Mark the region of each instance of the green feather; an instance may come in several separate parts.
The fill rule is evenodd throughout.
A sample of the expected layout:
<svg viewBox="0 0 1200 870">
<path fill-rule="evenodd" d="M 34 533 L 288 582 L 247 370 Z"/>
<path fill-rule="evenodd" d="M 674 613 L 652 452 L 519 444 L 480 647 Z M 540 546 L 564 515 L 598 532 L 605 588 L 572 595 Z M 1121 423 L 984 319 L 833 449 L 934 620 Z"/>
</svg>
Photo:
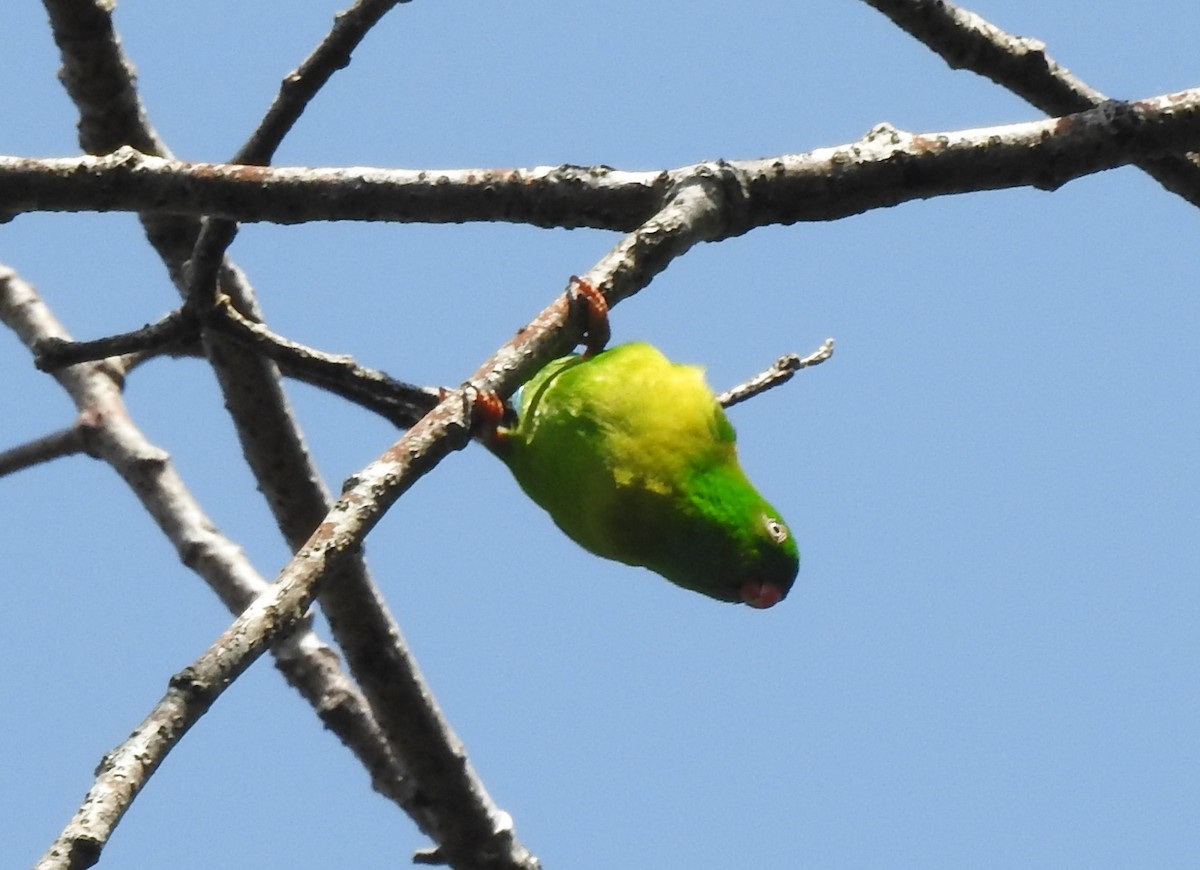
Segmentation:
<svg viewBox="0 0 1200 870">
<path fill-rule="evenodd" d="M 796 579 L 799 557 L 795 542 L 774 508 L 755 490 L 737 462 L 734 430 L 697 367 L 673 364 L 648 343 L 628 343 L 590 357 L 568 356 L 549 363 L 524 386 L 519 397 L 516 426 L 501 431 L 496 449 L 526 493 L 545 510 L 568 536 L 596 555 L 653 570 L 678 585 L 724 601 L 742 601 L 763 608 L 783 599 Z"/>
</svg>

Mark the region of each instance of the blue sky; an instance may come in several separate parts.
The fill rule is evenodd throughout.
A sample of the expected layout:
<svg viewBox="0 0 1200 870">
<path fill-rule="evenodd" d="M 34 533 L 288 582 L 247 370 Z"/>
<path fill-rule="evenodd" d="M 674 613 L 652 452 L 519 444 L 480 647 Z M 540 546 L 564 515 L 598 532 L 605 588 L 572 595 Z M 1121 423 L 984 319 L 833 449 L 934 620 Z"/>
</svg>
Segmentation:
<svg viewBox="0 0 1200 870">
<path fill-rule="evenodd" d="M 804 561 L 792 596 L 767 613 L 718 604 L 578 549 L 523 497 L 503 467 L 478 447 L 451 457 L 398 504 L 368 539 L 367 558 L 432 686 L 488 787 L 547 868 L 1194 867 L 1200 860 L 1200 441 L 1196 210 L 1133 169 L 1075 181 L 1054 193 L 1027 190 L 938 198 L 830 223 L 773 228 L 694 250 L 613 313 L 614 340 L 649 339 L 675 359 L 703 364 L 719 390 L 760 370 L 778 355 L 838 339 L 834 360 L 731 412 L 748 472 L 797 533 Z M 861 2 L 716 4 L 415 3 L 396 8 L 315 103 L 278 154 L 278 164 L 473 167 L 575 163 L 646 169 L 798 151 L 855 140 L 878 122 L 929 132 L 1035 119 L 1039 113 L 984 79 L 954 70 Z M 141 720 L 168 681 L 226 626 L 230 616 L 184 567 L 111 469 L 79 456 L 0 480 L 6 536 L 0 767 L 1 865 L 30 866 L 78 806 L 100 757 Z M 420 383 L 457 383 L 618 239 L 614 233 L 506 227 L 345 224 L 244 228 L 233 247 L 277 331 Z M 394 868 L 425 843 L 264 659 L 226 693 L 154 776 L 104 852 L 111 866 Z M 179 157 L 221 161 L 242 144 L 285 74 L 317 43 L 338 7 L 320 2 L 163 4 L 125 0 L 115 14 L 152 120 Z M 89 338 L 145 324 L 173 308 L 177 298 L 131 215 L 26 215 L 0 227 L 0 258 L 36 286 L 74 335 Z M 288 557 L 239 454 L 211 374 L 200 362 L 160 360 L 136 371 L 126 392 L 136 422 L 167 451 L 206 510 L 269 577 Z M 1147 96 L 1198 85 L 1193 59 L 1200 6 L 1178 2 L 1142 9 L 995 0 L 969 7 L 1010 31 L 1042 39 L 1056 60 L 1113 97 Z M 53 76 L 59 62 L 39 3 L 7 9 L 0 47 L 0 154 L 75 155 L 74 110 Z M 396 431 L 344 402 L 298 385 L 291 394 L 319 464 L 333 486 L 384 450 Z M 0 337 L 0 448 L 68 425 L 71 403 L 8 333 Z"/>
</svg>

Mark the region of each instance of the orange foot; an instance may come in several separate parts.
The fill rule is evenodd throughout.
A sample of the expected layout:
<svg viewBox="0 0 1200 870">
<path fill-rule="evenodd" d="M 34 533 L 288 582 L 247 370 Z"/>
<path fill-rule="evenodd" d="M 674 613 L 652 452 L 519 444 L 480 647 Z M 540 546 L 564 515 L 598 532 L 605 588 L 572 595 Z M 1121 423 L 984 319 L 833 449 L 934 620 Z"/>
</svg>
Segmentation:
<svg viewBox="0 0 1200 870">
<path fill-rule="evenodd" d="M 608 342 L 611 335 L 608 317 L 609 308 L 603 293 L 589 282 L 577 276 L 571 276 L 572 287 L 568 294 L 571 304 L 582 303 L 585 317 L 585 334 L 583 358 L 588 358 L 602 351 Z"/>
<path fill-rule="evenodd" d="M 506 409 L 505 405 L 496 392 L 488 390 L 476 390 L 474 405 L 474 413 L 472 421 L 472 432 L 482 441 L 488 444 L 498 444 L 502 438 L 504 431 L 501 427 L 505 417 Z"/>
</svg>

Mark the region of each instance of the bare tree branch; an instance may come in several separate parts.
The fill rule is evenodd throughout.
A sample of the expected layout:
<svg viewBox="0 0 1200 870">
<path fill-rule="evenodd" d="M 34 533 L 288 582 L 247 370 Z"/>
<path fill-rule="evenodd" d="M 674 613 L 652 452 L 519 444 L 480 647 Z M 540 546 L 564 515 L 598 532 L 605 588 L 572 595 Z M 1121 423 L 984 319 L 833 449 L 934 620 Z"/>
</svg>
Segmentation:
<svg viewBox="0 0 1200 870">
<path fill-rule="evenodd" d="M 220 533 L 187 489 L 166 452 L 149 442 L 128 415 L 120 393 L 125 370 L 109 361 L 74 366 L 55 375 L 79 408 L 79 423 L 69 432 L 75 432 L 84 450 L 108 463 L 130 487 L 176 549 L 181 561 L 201 576 L 233 613 L 239 612 L 268 586 L 249 562 L 241 548 Z M 365 699 L 339 666 L 336 655 L 306 627 L 272 645 L 277 665 L 290 683 L 310 702 L 324 723 L 365 765 L 377 790 L 398 802 L 412 801 L 411 788 L 373 718 Z M 66 332 L 35 292 L 10 269 L 0 265 L 0 319 L 31 347 L 51 337 L 63 338 Z M 89 850 L 104 843 L 90 841 Z"/>
<path fill-rule="evenodd" d="M 0 477 L 46 462 L 62 457 L 86 452 L 85 440 L 79 427 L 73 426 L 47 435 L 11 449 L 0 451 Z"/>
<path fill-rule="evenodd" d="M 149 122 L 137 91 L 135 69 L 125 56 L 111 20 L 111 4 L 86 0 L 44 0 L 54 39 L 64 62 L 58 76 L 80 113 L 78 128 L 80 145 L 88 154 L 107 154 L 124 145 L 144 153 L 172 157 L 170 151 Z"/>
<path fill-rule="evenodd" d="M 505 221 L 566 227 L 585 225 L 620 230 L 644 220 L 666 195 L 690 177 L 719 178 L 743 198 L 744 220 L 729 222 L 728 237 L 762 225 L 833 219 L 933 196 L 1025 186 L 1051 190 L 1075 178 L 1195 145 L 1200 139 L 1200 88 L 1125 103 L 1114 102 L 1061 118 L 969 130 L 913 134 L 880 124 L 861 141 L 799 154 L 685 167 L 666 172 L 628 173 L 567 167 L 520 170 L 412 170 L 279 168 L 185 163 L 141 155 L 127 149 L 102 158 L 31 159 L 0 156 L 0 196 L 12 211 L 138 210 L 153 206 L 178 213 L 212 214 L 243 221 L 377 220 L 421 222 Z M 563 195 L 564 176 L 575 180 L 569 198 Z"/>
<path fill-rule="evenodd" d="M 381 595 L 356 553 L 353 558 L 338 561 L 319 598 L 331 627 L 397 756 L 402 759 L 414 784 L 414 798 L 403 807 L 438 846 L 432 851 L 456 867 L 533 868 L 539 863 L 517 840 L 509 817 L 498 810 L 466 758 L 465 750 L 443 717 Z M 292 454 L 288 469 L 275 446 L 262 438 L 262 401 L 251 393 L 243 403 L 244 371 L 266 366 L 254 351 L 241 349 L 216 332 L 205 332 L 209 358 L 235 360 L 216 367 L 246 455 L 290 545 L 298 549 L 326 511 L 329 499 L 313 468 L 306 476 L 295 475 L 309 464 L 307 456 Z M 341 19 L 313 57 L 348 57 L 351 48 L 393 3 L 362 2 Z M 207 216 L 192 258 L 193 265 L 214 262 L 233 236 L 234 228 Z M 279 115 L 297 115 L 328 76 L 310 57 L 304 83 L 290 97 L 290 108 Z M 218 285 L 232 300 L 226 309 L 252 321 L 262 317 L 228 269 Z M 274 140 L 264 130 L 272 126 L 269 118 L 242 151 L 265 162 L 287 127 L 278 124 Z M 198 295 L 218 287 L 207 272 L 194 269 L 189 278 L 189 298 L 207 310 L 207 300 Z M 419 440 L 419 423 L 408 434 Z M 298 429 L 293 443 L 301 444 Z"/>
<path fill-rule="evenodd" d="M 566 294 L 559 297 L 477 370 L 463 388 L 451 392 L 377 460 L 349 481 L 348 488 L 268 591 L 256 599 L 205 654 L 175 678 L 166 696 L 126 743 L 111 752 L 86 800 L 37 869 L 64 868 L 72 851 L 92 859 L 148 776 L 221 691 L 261 653 L 270 639 L 299 621 L 327 573 L 336 572 L 338 563 L 355 556 L 365 536 L 386 509 L 421 476 L 470 440 L 474 397 L 481 389 L 507 396 L 535 369 L 578 340 L 581 327 Z M 420 853 L 421 862 L 443 861 L 459 868 L 536 868 L 539 863 L 515 837 L 510 817 L 494 806 L 429 693 L 410 709 L 405 685 L 382 691 L 376 710 L 384 731 L 410 762 L 419 791 L 415 820 L 439 845 L 433 853 Z M 635 293 L 672 260 L 720 228 L 719 211 L 726 206 L 721 187 L 693 181 L 681 187 L 659 214 L 613 248 L 587 276 L 596 286 L 607 285 L 610 305 Z"/>
<path fill-rule="evenodd" d="M 257 597 L 202 656 L 174 677 L 165 696 L 129 739 L 107 755 L 82 806 L 40 862 L 37 870 L 90 866 L 131 801 L 170 750 L 230 683 L 263 652 L 269 642 L 302 622 L 320 581 L 336 571 L 336 562 L 355 556 L 364 536 L 393 501 L 448 453 L 463 446 L 469 437 L 464 390 L 455 392 L 371 465 L 364 469 L 305 545 L 271 585 Z M 535 868 L 537 863 L 512 836 L 511 820 L 494 808 L 480 788 L 463 796 L 471 803 L 480 805 L 477 811 L 430 821 L 463 829 L 461 837 L 444 835 L 448 857 L 459 867 Z M 452 760 L 459 773 L 477 784 L 460 744 L 454 743 Z M 429 697 L 430 710 L 437 711 Z"/>
<path fill-rule="evenodd" d="M 225 304 L 211 321 L 211 326 L 249 344 L 277 363 L 286 375 L 326 389 L 382 416 L 400 428 L 409 428 L 433 408 L 445 393 L 444 389 L 417 386 L 396 380 L 381 371 L 360 366 L 350 355 L 326 353 L 290 340 L 273 332 L 264 325 L 245 318 L 230 305 Z"/>
<path fill-rule="evenodd" d="M 1008 33 L 976 14 L 945 0 L 864 0 L 943 58 L 952 69 L 968 69 L 988 78 L 1050 115 L 1054 116 L 1083 111 L 1106 102 L 1108 97 L 1088 85 L 1048 55 L 1043 42 Z M 1195 205 L 1200 205 L 1200 154 L 1192 152 L 1139 158 L 1133 162 L 1171 191 Z"/>
<path fill-rule="evenodd" d="M 213 319 L 212 325 L 255 347 L 278 364 L 285 375 L 326 390 L 377 414 L 400 428 L 408 428 L 432 409 L 449 390 L 445 388 L 417 386 L 396 380 L 382 371 L 359 365 L 351 355 L 322 352 L 275 333 L 264 325 L 245 319 L 230 306 L 221 306 L 226 317 Z M 793 353 L 780 356 L 771 367 L 716 397 L 718 403 L 727 408 L 788 382 L 798 370 L 822 363 L 833 355 L 834 340 L 830 337 L 816 351 L 803 358 Z"/>
<path fill-rule="evenodd" d="M 266 588 L 199 659 L 173 677 L 165 696 L 127 740 L 104 757 L 94 783 L 79 810 L 40 861 L 36 870 L 74 870 L 92 865 L 125 811 L 167 754 L 229 684 L 266 650 L 268 643 L 302 623 L 319 581 L 333 571 L 336 561 L 354 556 L 364 535 L 386 507 L 420 475 L 465 438 L 466 428 L 452 411 L 462 403 L 447 402 L 448 413 L 430 417 L 359 475 L 359 483 L 345 494 L 304 547 L 271 585 Z M 511 832 L 499 824 L 482 836 L 483 843 L 511 839 Z M 466 766 L 465 756 L 459 748 L 459 762 Z M 493 866 L 537 866 L 507 863 Z"/>
<path fill-rule="evenodd" d="M 458 759 L 452 765 L 461 783 L 466 776 L 470 793 L 482 795 L 480 800 L 455 803 L 421 798 L 418 808 L 405 799 L 401 805 L 452 855 L 462 850 L 440 840 L 442 834 L 453 839 L 459 829 L 495 828 L 490 801 L 476 777 L 463 767 L 461 746 L 443 721 L 395 623 L 357 553 L 330 566 L 336 575 L 327 585 L 320 601 L 336 638 L 375 715 L 404 723 L 427 722 L 431 726 L 416 731 L 425 742 L 395 742 L 396 727 L 384 729 L 392 748 L 411 774 L 420 768 L 426 757 Z M 298 549 L 327 513 L 329 496 L 310 458 L 281 387 L 276 367 L 256 354 L 211 334 L 205 336 L 206 352 L 215 370 L 246 456 L 280 528 L 292 549 Z M 107 90 L 137 103 L 130 65 L 123 57 L 103 0 L 46 0 L 67 67 L 95 67 Z M 190 282 L 183 265 L 195 250 L 199 228 L 195 220 L 164 215 L 152 206 L 140 214 L 149 238 L 163 258 L 180 293 L 187 294 Z M 248 318 L 262 319 L 250 287 L 240 269 L 226 260 L 220 272 L 220 288 Z M 73 88 L 67 87 L 73 98 L 98 99 L 98 104 L 82 107 L 81 142 L 92 143 L 84 124 L 95 113 L 104 114 L 103 93 L 89 86 Z M 153 138 L 143 111 L 123 114 L 131 127 L 116 134 L 128 143 Z M 84 39 L 61 38 L 59 24 L 73 24 L 76 17 L 88 22 Z M 436 815 L 445 805 L 455 816 L 439 824 Z M 207 255 L 201 257 L 201 267 L 218 258 Z M 121 113 L 124 102 L 111 107 Z M 416 757 L 404 755 L 415 747 Z"/>
<path fill-rule="evenodd" d="M 259 126 L 232 159 L 232 163 L 262 165 L 269 163 L 278 146 L 313 98 L 335 72 L 349 65 L 352 52 L 384 15 L 394 7 L 411 0 L 357 0 L 350 8 L 336 15 L 334 25 L 318 47 L 292 72 L 283 79 L 280 89 Z"/>
<path fill-rule="evenodd" d="M 98 360 L 132 353 L 159 352 L 172 345 L 198 338 L 199 325 L 192 312 L 183 306 L 154 323 L 133 331 L 90 341 L 72 341 L 56 336 L 46 336 L 33 347 L 35 366 L 44 371 L 53 371 L 81 362 Z"/>
<path fill-rule="evenodd" d="M 787 354 L 781 357 L 768 369 L 745 382 L 734 387 L 717 396 L 718 403 L 727 409 L 787 382 L 801 369 L 817 365 L 829 359 L 834 352 L 834 340 L 830 337 L 814 352 L 803 358 L 795 354 Z"/>
<path fill-rule="evenodd" d="M 469 440 L 476 389 L 508 394 L 542 363 L 568 349 L 581 330 L 566 299 L 558 299 L 477 370 L 461 389 L 435 391 L 398 383 L 352 362 L 303 347 L 267 330 L 246 277 L 225 255 L 241 221 L 387 220 L 424 222 L 482 220 L 633 230 L 588 273 L 613 305 L 642 288 L 697 242 L 729 238 L 761 225 L 834 218 L 927 196 L 1027 185 L 1048 189 L 1085 174 L 1136 161 L 1172 176 L 1194 203 L 1200 195 L 1194 165 L 1175 155 L 1200 139 L 1200 89 L 1134 103 L 1107 103 L 1099 93 L 1079 105 L 1099 108 L 1049 122 L 942 134 L 909 134 L 882 124 L 858 143 L 801 154 L 640 174 L 576 167 L 412 173 L 354 169 L 260 169 L 310 100 L 380 17 L 401 0 L 360 0 L 339 18 L 321 46 L 287 79 L 258 129 L 228 165 L 177 162 L 149 124 L 110 18 L 111 0 L 45 0 L 64 59 L 63 81 L 80 108 L 80 137 L 88 151 L 111 156 L 55 161 L 0 158 L 0 197 L 6 217 L 23 211 L 136 210 L 186 302 L 177 319 L 100 342 L 71 343 L 28 286 L 0 267 L 0 314 L 59 366 L 117 352 L 144 351 L 196 336 L 183 314 L 214 311 L 231 299 L 226 319 L 204 320 L 203 346 L 221 382 L 248 460 L 295 555 L 270 587 L 187 499 L 165 453 L 147 442 L 129 421 L 120 398 L 121 365 L 103 360 L 59 371 L 59 379 L 77 398 L 81 423 L 71 430 L 0 455 L 0 462 L 25 462 L 39 450 L 86 450 L 104 457 L 142 497 L 188 564 L 221 576 L 231 609 L 249 606 L 207 652 L 173 679 L 163 700 L 131 737 L 105 758 L 92 791 L 38 868 L 78 867 L 93 864 L 121 816 L 162 759 L 230 683 L 268 647 L 314 671 L 321 692 L 347 691 L 338 709 L 348 714 L 348 728 L 367 728 L 364 763 L 438 845 L 416 859 L 468 868 L 536 868 L 537 860 L 516 838 L 511 819 L 494 805 L 438 708 L 358 555 L 363 539 L 385 510 L 421 476 Z M 410 431 L 354 479 L 333 507 L 293 419 L 273 361 L 311 381 L 351 393 L 360 385 L 377 386 Z M 352 686 L 327 683 L 342 678 L 330 651 L 304 629 L 307 609 L 317 592 L 372 710 Z M 806 358 L 782 357 L 772 369 L 720 397 L 732 405 L 828 358 L 833 342 Z M 959 11 L 949 3 L 866 1 L 874 5 Z M 1042 49 L 1028 40 L 1021 51 L 1055 66 Z"/>
<path fill-rule="evenodd" d="M 423 387 L 396 380 L 383 371 L 362 366 L 349 354 L 329 353 L 304 345 L 273 332 L 263 324 L 248 320 L 226 303 L 219 307 L 220 314 L 210 319 L 209 325 L 257 349 L 275 362 L 286 376 L 326 390 L 377 414 L 400 428 L 409 428 L 435 407 L 449 390 L 443 387 Z M 718 403 L 728 408 L 788 382 L 798 370 L 822 363 L 833 355 L 834 340 L 830 337 L 814 352 L 803 358 L 794 353 L 782 355 L 766 370 L 717 396 Z M 200 352 L 193 348 L 193 356 Z"/>
<path fill-rule="evenodd" d="M 631 230 L 658 206 L 673 182 L 664 172 L 632 172 L 572 166 L 519 169 L 407 170 L 400 169 L 267 167 L 187 162 L 147 156 L 125 146 L 101 157 L 42 159 L 0 156 L 0 193 L 8 215 L 31 211 L 143 211 L 154 208 L 161 215 L 212 216 L 245 222 L 267 221 L 288 224 L 320 220 L 367 220 L 433 223 L 471 220 L 516 222 L 545 227 L 589 227 Z"/>
</svg>

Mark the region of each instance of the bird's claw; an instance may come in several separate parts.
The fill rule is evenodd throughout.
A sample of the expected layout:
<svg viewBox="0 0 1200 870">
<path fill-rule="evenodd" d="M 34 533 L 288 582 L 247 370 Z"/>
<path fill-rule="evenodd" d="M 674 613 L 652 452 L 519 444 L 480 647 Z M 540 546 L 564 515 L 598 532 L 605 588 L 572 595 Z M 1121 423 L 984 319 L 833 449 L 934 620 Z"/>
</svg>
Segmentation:
<svg viewBox="0 0 1200 870">
<path fill-rule="evenodd" d="M 602 351 L 608 342 L 611 334 L 608 316 L 609 307 L 603 293 L 587 280 L 574 275 L 570 278 L 572 285 L 568 298 L 571 305 L 580 304 L 584 311 L 585 325 L 585 333 L 583 358 L 589 358 Z"/>
<path fill-rule="evenodd" d="M 507 408 L 496 392 L 489 390 L 477 389 L 474 391 L 473 412 L 471 427 L 472 434 L 485 442 L 493 444 L 499 442 L 504 432 L 501 426 L 505 419 Z"/>
</svg>

